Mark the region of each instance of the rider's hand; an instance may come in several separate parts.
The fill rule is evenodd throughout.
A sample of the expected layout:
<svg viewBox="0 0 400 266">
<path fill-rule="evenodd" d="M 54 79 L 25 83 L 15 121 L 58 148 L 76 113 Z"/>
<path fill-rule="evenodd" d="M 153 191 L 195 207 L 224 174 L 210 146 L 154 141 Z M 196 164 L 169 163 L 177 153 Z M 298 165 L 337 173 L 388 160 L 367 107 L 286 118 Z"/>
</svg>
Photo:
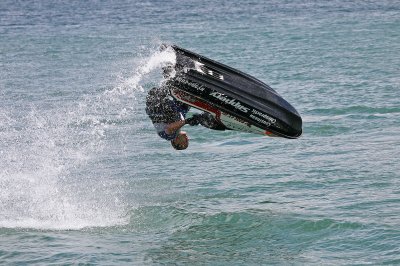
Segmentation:
<svg viewBox="0 0 400 266">
<path fill-rule="evenodd" d="M 199 125 L 202 119 L 202 115 L 200 114 L 194 114 L 192 117 L 185 120 L 185 124 L 190 124 L 188 125 L 194 126 Z"/>
</svg>

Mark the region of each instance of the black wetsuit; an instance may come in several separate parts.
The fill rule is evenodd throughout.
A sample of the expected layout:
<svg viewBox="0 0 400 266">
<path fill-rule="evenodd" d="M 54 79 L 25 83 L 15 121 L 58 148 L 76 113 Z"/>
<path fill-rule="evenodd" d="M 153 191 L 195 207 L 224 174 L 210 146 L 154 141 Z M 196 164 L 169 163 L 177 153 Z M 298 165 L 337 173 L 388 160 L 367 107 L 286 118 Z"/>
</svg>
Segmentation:
<svg viewBox="0 0 400 266">
<path fill-rule="evenodd" d="M 159 136 L 167 140 L 171 140 L 175 138 L 179 132 L 179 130 L 170 135 L 165 132 L 167 125 L 177 121 L 185 119 L 186 115 L 190 108 L 190 106 L 176 100 L 169 95 L 169 90 L 164 87 L 159 88 L 152 88 L 149 92 L 146 98 L 146 113 L 150 118 Z M 216 130 L 224 130 L 228 129 L 221 123 L 215 120 L 215 118 L 210 114 L 206 112 L 202 114 L 203 119 L 200 123 L 205 127 Z"/>
<path fill-rule="evenodd" d="M 185 119 L 186 115 L 190 108 L 189 106 L 183 103 L 177 101 L 172 98 L 169 94 L 168 89 L 162 87 L 160 88 L 152 88 L 149 92 L 146 98 L 146 112 L 153 124 L 156 129 L 159 136 L 167 140 L 171 140 L 175 138 L 179 132 L 179 130 L 171 134 L 167 134 L 165 131 L 167 125 L 177 121 Z"/>
</svg>

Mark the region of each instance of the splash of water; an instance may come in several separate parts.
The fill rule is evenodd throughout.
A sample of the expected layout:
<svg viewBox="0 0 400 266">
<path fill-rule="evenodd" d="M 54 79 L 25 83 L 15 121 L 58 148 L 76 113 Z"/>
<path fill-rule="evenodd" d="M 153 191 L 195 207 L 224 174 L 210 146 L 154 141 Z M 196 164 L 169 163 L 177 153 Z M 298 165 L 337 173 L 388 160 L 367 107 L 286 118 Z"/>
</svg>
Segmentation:
<svg viewBox="0 0 400 266">
<path fill-rule="evenodd" d="M 112 94 L 118 94 L 123 95 L 130 94 L 134 91 L 138 90 L 142 91 L 144 90 L 141 85 L 141 81 L 144 77 L 144 76 L 148 74 L 154 70 L 164 67 L 168 65 L 175 65 L 176 61 L 176 56 L 174 51 L 171 46 L 161 51 L 157 51 L 153 53 L 150 57 L 142 61 L 140 65 L 136 70 L 133 76 L 127 79 L 107 93 Z"/>
<path fill-rule="evenodd" d="M 127 217 L 124 216 L 127 207 L 124 201 L 124 189 L 125 181 L 112 176 L 112 173 L 102 168 L 102 164 L 115 161 L 113 156 L 120 147 L 115 147 L 115 136 L 123 135 L 122 125 L 128 119 L 131 132 L 135 127 L 133 101 L 137 91 L 143 91 L 143 81 L 146 75 L 168 64 L 175 63 L 175 55 L 171 49 L 153 52 L 149 57 L 140 60 L 139 66 L 131 77 L 124 79 L 119 85 L 93 96 L 87 96 L 76 102 L 49 110 L 31 105 L 25 112 L 12 107 L 0 107 L 0 157 L 0 227 L 13 228 L 60 229 L 77 229 L 85 227 L 118 225 L 128 223 Z"/>
</svg>

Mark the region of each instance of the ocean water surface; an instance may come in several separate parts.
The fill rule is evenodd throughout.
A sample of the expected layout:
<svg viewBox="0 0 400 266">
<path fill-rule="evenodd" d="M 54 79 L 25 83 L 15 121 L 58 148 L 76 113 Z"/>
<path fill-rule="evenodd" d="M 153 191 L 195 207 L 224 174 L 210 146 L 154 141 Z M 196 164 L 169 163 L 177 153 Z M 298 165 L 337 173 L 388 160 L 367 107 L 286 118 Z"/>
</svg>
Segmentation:
<svg viewBox="0 0 400 266">
<path fill-rule="evenodd" d="M 160 265 L 168 264 L 209 265 L 400 265 L 400 76 L 400 4 L 396 1 L 258 1 L 92 1 L 6 1 L 0 1 L 0 263 L 7 265 L 43 264 Z M 175 58 L 173 52 L 157 50 L 161 43 L 173 43 L 242 70 L 269 84 L 294 106 L 303 118 L 303 136 L 296 140 L 271 138 L 237 132 L 216 132 L 198 127 L 186 127 L 191 140 L 188 150 L 178 152 L 157 136 L 144 110 L 146 91 L 162 82 L 161 67 Z"/>
</svg>

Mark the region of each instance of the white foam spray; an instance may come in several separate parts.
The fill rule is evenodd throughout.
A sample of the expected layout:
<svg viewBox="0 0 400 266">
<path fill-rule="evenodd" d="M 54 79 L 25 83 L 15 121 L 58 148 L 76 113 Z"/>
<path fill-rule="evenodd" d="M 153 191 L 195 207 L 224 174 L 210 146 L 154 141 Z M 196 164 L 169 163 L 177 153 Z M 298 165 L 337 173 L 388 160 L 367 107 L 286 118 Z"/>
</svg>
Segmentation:
<svg viewBox="0 0 400 266">
<path fill-rule="evenodd" d="M 143 84 L 146 75 L 166 65 L 175 63 L 175 55 L 172 48 L 161 51 L 157 51 L 140 61 L 132 76 L 123 79 L 117 86 L 92 96 L 86 96 L 77 102 L 50 109 L 31 105 L 23 111 L 9 107 L 0 107 L 0 186 L 0 227 L 13 228 L 57 229 L 79 229 L 84 227 L 113 226 L 129 223 L 129 217 L 125 217 L 126 209 L 124 190 L 126 180 L 120 179 L 107 169 L 113 167 L 113 162 L 118 163 L 114 156 L 118 154 L 124 144 L 118 137 L 127 132 L 123 128 L 129 127 L 130 134 L 134 134 L 135 100 L 137 91 L 144 91 Z"/>
<path fill-rule="evenodd" d="M 111 94 L 129 94 L 137 90 L 143 91 L 144 90 L 141 84 L 142 79 L 143 80 L 144 76 L 156 69 L 159 69 L 168 65 L 175 65 L 176 61 L 176 56 L 174 51 L 171 46 L 161 51 L 156 51 L 149 57 L 142 61 L 140 65 L 136 70 L 132 77 L 125 80 L 118 86 L 111 90 L 106 93 Z"/>
</svg>

